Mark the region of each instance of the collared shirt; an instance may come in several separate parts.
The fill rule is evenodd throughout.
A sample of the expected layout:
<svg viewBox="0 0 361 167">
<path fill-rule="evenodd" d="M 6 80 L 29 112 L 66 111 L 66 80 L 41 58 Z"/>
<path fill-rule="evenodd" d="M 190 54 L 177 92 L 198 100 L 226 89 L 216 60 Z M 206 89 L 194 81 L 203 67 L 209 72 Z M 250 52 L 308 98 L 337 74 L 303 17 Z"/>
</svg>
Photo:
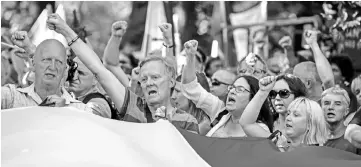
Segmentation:
<svg viewBox="0 0 361 167">
<path fill-rule="evenodd" d="M 182 84 L 181 86 L 182 92 L 185 97 L 190 100 L 195 104 L 196 104 L 196 107 L 201 109 L 210 117 L 210 121 L 212 122 L 216 119 L 218 115 L 225 107 L 225 106 L 224 102 L 217 97 L 212 94 L 208 92 L 198 83 L 197 78 L 195 80 L 187 84 Z"/>
<path fill-rule="evenodd" d="M 138 96 L 127 88 L 126 89 L 126 94 L 124 100 L 123 106 L 120 110 L 121 113 L 125 113 L 123 120 L 129 122 L 144 123 L 148 123 L 155 122 L 150 111 L 148 106 L 146 103 L 145 99 L 142 98 Z M 199 133 L 199 129 L 197 120 L 191 115 L 188 113 L 179 109 L 176 109 L 172 116 L 172 120 L 169 121 L 175 126 L 192 132 L 194 132 Z"/>
<path fill-rule="evenodd" d="M 18 88 L 13 84 L 9 84 L 4 86 L 1 88 L 1 109 L 5 109 L 16 108 L 22 107 L 37 106 L 41 104 L 42 100 L 39 95 L 35 92 L 35 85 L 33 84 L 27 87 L 23 88 Z M 62 91 L 62 95 L 61 97 L 65 99 L 66 108 L 67 107 L 72 107 L 85 111 L 91 112 L 91 109 L 86 106 L 86 105 L 79 101 L 74 99 L 65 89 L 66 88 L 62 88 L 61 91 Z"/>
</svg>

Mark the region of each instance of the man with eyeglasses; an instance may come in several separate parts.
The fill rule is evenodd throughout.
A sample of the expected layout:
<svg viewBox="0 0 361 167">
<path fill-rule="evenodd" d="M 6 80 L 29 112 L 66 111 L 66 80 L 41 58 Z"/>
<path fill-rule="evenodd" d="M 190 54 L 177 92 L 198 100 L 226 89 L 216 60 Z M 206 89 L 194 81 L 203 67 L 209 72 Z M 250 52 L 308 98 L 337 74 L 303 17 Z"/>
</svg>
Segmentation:
<svg viewBox="0 0 361 167">
<path fill-rule="evenodd" d="M 69 79 L 69 86 L 68 91 L 74 93 L 74 94 L 77 100 L 79 100 L 86 104 L 93 109 L 93 113 L 102 117 L 107 118 L 111 118 L 112 115 L 111 110 L 112 105 L 108 102 L 106 98 L 101 92 L 98 86 L 99 86 L 97 81 L 93 73 L 81 62 L 79 58 L 75 57 L 77 58 L 74 58 L 75 68 L 73 72 L 73 77 L 72 75 Z"/>
</svg>

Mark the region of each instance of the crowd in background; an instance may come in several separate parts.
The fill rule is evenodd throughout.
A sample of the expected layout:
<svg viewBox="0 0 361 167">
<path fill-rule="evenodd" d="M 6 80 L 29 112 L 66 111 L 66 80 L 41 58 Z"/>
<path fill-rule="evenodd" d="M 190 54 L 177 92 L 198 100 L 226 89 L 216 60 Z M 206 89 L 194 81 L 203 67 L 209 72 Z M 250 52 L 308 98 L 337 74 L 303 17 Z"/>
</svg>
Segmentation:
<svg viewBox="0 0 361 167">
<path fill-rule="evenodd" d="M 174 45 L 171 24 L 167 23 L 158 26 L 163 35 L 163 47 L 166 56 L 162 56 L 162 50 L 156 50 L 149 53 L 144 60 L 139 61 L 133 56 L 123 56 L 133 50 L 126 45 L 119 49 L 122 39 L 126 33 L 128 24 L 124 21 L 117 21 L 110 25 L 102 25 L 111 29 L 111 34 L 102 56 L 98 56 L 91 46 L 80 33 L 75 31 L 58 14 L 50 14 L 46 22 L 48 28 L 64 36 L 68 43 L 69 51 L 58 40 L 48 39 L 36 46 L 32 44 L 26 31 L 15 31 L 9 40 L 16 46 L 2 50 L 2 94 L 1 109 L 35 106 L 72 107 L 108 119 L 141 123 L 150 123 L 162 119 L 169 120 L 173 125 L 191 132 L 210 137 L 228 138 L 235 137 L 255 137 L 270 138 L 282 153 L 304 146 L 325 146 L 343 150 L 361 155 L 361 75 L 354 72 L 352 61 L 345 55 L 327 56 L 329 50 L 319 39 L 319 30 L 311 29 L 302 32 L 303 40 L 309 47 L 309 57 L 295 53 L 293 37 L 289 27 L 276 28 L 262 33 L 269 36 L 270 45 L 268 58 L 258 52 L 250 53 L 238 62 L 236 71 L 228 69 L 222 57 L 212 58 L 199 46 L 197 40 L 190 40 L 184 43 L 183 49 L 187 61 L 179 74 L 177 70 L 177 60 L 174 55 Z M 26 69 L 16 69 L 17 77 L 11 77 L 11 70 L 17 62 L 9 62 L 9 57 L 17 57 L 17 61 L 26 64 Z M 282 63 L 285 56 L 287 61 Z"/>
</svg>

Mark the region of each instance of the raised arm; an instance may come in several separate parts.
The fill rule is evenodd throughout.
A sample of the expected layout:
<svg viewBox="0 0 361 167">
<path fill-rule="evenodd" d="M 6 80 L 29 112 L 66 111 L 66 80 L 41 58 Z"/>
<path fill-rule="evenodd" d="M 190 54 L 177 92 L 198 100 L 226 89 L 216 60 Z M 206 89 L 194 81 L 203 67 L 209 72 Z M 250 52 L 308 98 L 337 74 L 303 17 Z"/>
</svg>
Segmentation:
<svg viewBox="0 0 361 167">
<path fill-rule="evenodd" d="M 163 37 L 163 41 L 166 48 L 166 55 L 170 57 L 175 59 L 175 56 L 173 51 L 174 47 L 173 41 L 172 30 L 172 25 L 169 23 L 164 23 L 160 25 L 159 26 L 159 27 L 162 33 Z"/>
<path fill-rule="evenodd" d="M 291 37 L 287 35 L 287 36 L 282 37 L 279 41 L 279 45 L 283 48 L 286 54 L 289 61 L 289 65 L 291 69 L 292 68 L 299 63 L 298 59 L 295 55 Z"/>
<path fill-rule="evenodd" d="M 122 38 L 126 31 L 127 26 L 127 22 L 123 21 L 118 21 L 112 24 L 111 36 L 104 51 L 103 60 L 105 67 L 115 75 L 116 77 L 123 85 L 125 87 L 129 86 L 129 80 L 127 76 L 124 72 L 119 65 L 119 46 L 121 42 Z"/>
<path fill-rule="evenodd" d="M 196 63 L 195 56 L 198 43 L 198 42 L 194 40 L 190 40 L 192 41 L 189 41 L 184 44 L 185 50 L 185 52 L 187 56 L 187 61 L 183 69 L 182 76 L 182 82 L 183 84 L 187 84 L 195 80 L 196 78 L 196 74 L 195 61 Z M 195 50 L 193 53 L 194 48 Z M 195 45 L 195 48 L 194 47 Z"/>
<path fill-rule="evenodd" d="M 36 48 L 36 47 L 30 40 L 26 31 L 15 31 L 12 35 L 11 39 L 14 44 L 20 48 L 15 49 L 14 54 L 19 57 L 23 59 L 26 62 L 32 67 L 32 62 L 31 60 L 35 52 Z"/>
<path fill-rule="evenodd" d="M 318 73 L 325 88 L 325 89 L 335 86 L 334 77 L 331 66 L 329 62 L 322 52 L 317 42 L 317 36 L 318 32 L 317 31 L 309 30 L 304 33 L 304 37 L 306 42 L 311 48 L 313 52 L 315 62 Z"/>
<path fill-rule="evenodd" d="M 242 115 L 239 121 L 243 129 L 247 136 L 254 137 L 268 137 L 272 134 L 271 133 L 267 131 L 258 124 L 257 125 L 256 121 L 259 115 L 262 105 L 266 100 L 268 96 L 269 93 L 274 86 L 276 81 L 276 77 L 274 76 L 270 76 L 263 78 L 259 81 L 259 85 L 260 89 L 259 90 L 246 107 L 242 114 Z"/>
<path fill-rule="evenodd" d="M 210 118 L 212 123 L 213 121 L 224 106 L 224 104 L 219 98 L 208 92 L 199 84 L 196 77 L 195 68 L 195 56 L 197 48 L 198 42 L 194 40 L 190 40 L 192 41 L 189 41 L 184 44 L 185 48 L 185 52 L 187 56 L 187 64 L 184 68 L 182 76 L 182 87 L 181 85 L 182 92 L 185 97 L 193 102 L 196 106 L 196 107 L 202 109 Z"/>
<path fill-rule="evenodd" d="M 108 71 L 102 63 L 99 58 L 94 51 L 90 49 L 90 47 L 81 40 L 77 38 L 77 34 L 68 26 L 64 20 L 62 20 L 58 14 L 50 14 L 47 20 L 47 24 L 48 28 L 57 32 L 58 33 L 63 35 L 69 43 L 74 42 L 70 46 L 73 51 L 86 66 L 96 77 L 98 81 L 102 86 L 114 102 L 117 108 L 121 108 L 123 105 L 125 94 L 125 88 L 110 71 Z"/>
</svg>

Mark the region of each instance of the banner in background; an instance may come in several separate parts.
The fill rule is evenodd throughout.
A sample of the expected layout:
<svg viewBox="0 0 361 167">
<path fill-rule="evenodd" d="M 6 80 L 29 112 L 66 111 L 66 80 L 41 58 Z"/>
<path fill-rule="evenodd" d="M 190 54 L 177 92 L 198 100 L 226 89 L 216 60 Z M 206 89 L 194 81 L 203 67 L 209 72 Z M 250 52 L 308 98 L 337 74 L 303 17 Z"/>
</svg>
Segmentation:
<svg viewBox="0 0 361 167">
<path fill-rule="evenodd" d="M 241 25 L 246 24 L 259 23 L 267 21 L 267 1 L 262 1 L 257 5 L 245 11 L 238 13 L 232 13 L 229 15 L 231 24 L 233 26 Z M 248 36 L 248 32 L 247 29 L 235 29 L 233 32 L 233 36 L 234 38 L 237 55 L 237 59 L 238 61 L 242 59 L 243 57 L 247 56 L 251 49 L 249 42 L 250 41 L 249 37 L 252 37 L 254 32 L 260 29 L 260 27 L 250 27 L 250 36 Z"/>
</svg>

